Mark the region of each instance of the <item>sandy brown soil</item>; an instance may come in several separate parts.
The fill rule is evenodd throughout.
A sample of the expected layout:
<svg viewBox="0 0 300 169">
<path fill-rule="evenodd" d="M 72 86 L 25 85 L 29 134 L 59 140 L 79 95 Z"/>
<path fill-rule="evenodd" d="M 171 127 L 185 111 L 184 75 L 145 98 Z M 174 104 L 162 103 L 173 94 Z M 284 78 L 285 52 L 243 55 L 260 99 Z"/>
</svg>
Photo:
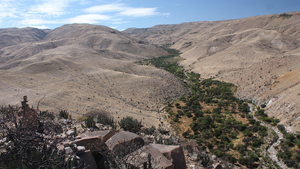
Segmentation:
<svg viewBox="0 0 300 169">
<path fill-rule="evenodd" d="M 75 25 L 66 25 L 51 31 L 47 33 L 42 40 L 37 39 L 35 42 L 14 44 L 0 49 L 0 104 L 19 104 L 24 95 L 28 96 L 29 104 L 36 108 L 40 100 L 39 110 L 48 110 L 57 113 L 61 110 L 66 110 L 70 112 L 73 117 L 81 116 L 91 110 L 97 109 L 109 111 L 116 119 L 120 119 L 126 116 L 131 116 L 143 121 L 145 125 L 152 125 L 157 126 L 159 122 L 159 117 L 156 112 L 162 107 L 165 102 L 171 101 L 187 93 L 180 80 L 171 74 L 163 70 L 151 67 L 134 64 L 135 61 L 166 55 L 165 51 L 131 37 L 126 34 L 113 29 L 102 26 L 73 24 Z M 23 28 L 18 31 L 22 32 Z"/>
</svg>

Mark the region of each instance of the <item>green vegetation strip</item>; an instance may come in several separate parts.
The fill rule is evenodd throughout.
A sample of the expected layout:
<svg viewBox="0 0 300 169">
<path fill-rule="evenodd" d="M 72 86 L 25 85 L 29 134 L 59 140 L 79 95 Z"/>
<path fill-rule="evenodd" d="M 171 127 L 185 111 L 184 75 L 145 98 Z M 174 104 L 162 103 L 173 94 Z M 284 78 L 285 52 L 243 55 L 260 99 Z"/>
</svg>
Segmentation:
<svg viewBox="0 0 300 169">
<path fill-rule="evenodd" d="M 167 70 L 182 79 L 185 86 L 191 90 L 191 95 L 186 97 L 182 97 L 177 101 L 173 103 L 169 103 L 166 111 L 173 127 L 184 137 L 190 139 L 196 139 L 199 146 L 203 149 L 234 164 L 238 164 L 252 168 L 260 167 L 260 159 L 268 164 L 269 160 L 265 161 L 266 157 L 262 155 L 260 148 L 265 143 L 264 138 L 268 136 L 267 127 L 260 125 L 260 122 L 254 120 L 252 115 L 249 114 L 249 108 L 247 102 L 239 99 L 234 96 L 233 92 L 237 89 L 233 84 L 211 79 L 201 79 L 199 74 L 192 72 L 185 72 L 184 68 L 176 62 L 181 61 L 180 52 L 174 49 L 169 49 L 166 45 L 161 47 L 170 53 L 170 55 L 149 60 L 137 62 L 139 64 L 146 65 L 150 65 Z M 278 157 L 282 159 L 290 167 L 298 168 L 300 157 L 299 145 L 300 147 L 299 135 L 284 134 L 286 139 L 279 148 Z M 276 127 L 280 120 L 273 118 L 269 118 L 263 109 L 258 108 L 255 114 L 259 119 Z M 191 119 L 189 124 L 183 124 L 184 119 Z M 185 125 L 185 132 L 182 129 Z M 250 103 L 253 101 L 247 101 Z"/>
</svg>

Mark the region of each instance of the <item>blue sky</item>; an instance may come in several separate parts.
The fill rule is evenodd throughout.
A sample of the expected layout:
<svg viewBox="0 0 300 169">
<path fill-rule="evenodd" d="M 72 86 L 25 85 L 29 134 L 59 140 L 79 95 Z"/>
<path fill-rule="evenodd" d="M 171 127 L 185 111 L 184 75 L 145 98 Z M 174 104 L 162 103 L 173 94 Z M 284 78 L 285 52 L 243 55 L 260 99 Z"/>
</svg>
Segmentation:
<svg viewBox="0 0 300 169">
<path fill-rule="evenodd" d="M 106 0 L 0 0 L 0 28 L 21 27 L 33 27 L 54 29 L 65 24 L 78 23 L 86 23 L 99 25 L 103 25 L 120 30 L 133 27 L 140 28 L 145 28 L 161 24 L 176 24 L 184 22 L 203 21 L 212 21 L 230 19 L 235 19 L 259 15 L 274 14 L 297 11 L 300 11 L 300 0 L 118 0 L 114 1 Z"/>
</svg>

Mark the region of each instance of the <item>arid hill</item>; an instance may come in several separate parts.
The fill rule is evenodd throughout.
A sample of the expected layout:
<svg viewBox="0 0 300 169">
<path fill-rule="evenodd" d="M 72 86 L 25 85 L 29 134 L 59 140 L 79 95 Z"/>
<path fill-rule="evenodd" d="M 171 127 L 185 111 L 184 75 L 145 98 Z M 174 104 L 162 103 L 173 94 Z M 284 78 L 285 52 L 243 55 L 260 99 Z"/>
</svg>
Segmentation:
<svg viewBox="0 0 300 169">
<path fill-rule="evenodd" d="M 300 12 L 291 12 L 291 13 L 260 16 L 246 18 L 234 20 L 228 20 L 211 22 L 207 21 L 201 22 L 184 23 L 176 25 L 160 25 L 149 28 L 141 29 L 137 29 L 131 28 L 124 31 L 132 36 L 143 40 L 153 44 L 169 44 L 183 53 L 181 56 L 186 59 L 180 63 L 187 69 L 201 74 L 203 78 L 213 77 L 220 80 L 233 83 L 238 86 L 237 95 L 239 98 L 250 99 L 259 105 L 263 104 L 267 105 L 266 109 L 269 116 L 279 118 L 283 124 L 293 131 L 300 131 L 300 36 Z"/>
<path fill-rule="evenodd" d="M 110 112 L 117 118 L 121 118 L 128 115 L 143 121 L 147 125 L 154 125 L 159 122 L 157 112 L 165 102 L 170 101 L 183 95 L 188 92 L 177 78 L 171 74 L 161 69 L 134 64 L 137 61 L 167 55 L 167 53 L 161 49 L 131 37 L 126 34 L 107 27 L 83 24 L 72 24 L 63 26 L 53 30 L 45 32 L 41 30 L 29 28 L 17 29 L 4 29 L 0 35 L 3 36 L 9 35 L 15 38 L 2 39 L 0 50 L 0 103 L 5 104 L 19 104 L 15 101 L 21 100 L 24 95 L 27 95 L 30 102 L 35 108 L 40 100 L 39 107 L 40 110 L 49 110 L 58 113 L 59 110 L 68 110 L 75 117 L 94 109 L 103 109 Z"/>
</svg>

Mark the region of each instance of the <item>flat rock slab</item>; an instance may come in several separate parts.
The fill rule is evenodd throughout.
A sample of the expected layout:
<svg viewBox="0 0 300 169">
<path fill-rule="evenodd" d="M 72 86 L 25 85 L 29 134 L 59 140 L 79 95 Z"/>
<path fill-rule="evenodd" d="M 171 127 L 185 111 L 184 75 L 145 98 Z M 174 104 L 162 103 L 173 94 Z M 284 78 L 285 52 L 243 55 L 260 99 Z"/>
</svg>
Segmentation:
<svg viewBox="0 0 300 169">
<path fill-rule="evenodd" d="M 105 142 L 116 133 L 115 131 L 111 130 L 103 130 L 105 131 L 101 131 L 87 132 L 80 135 L 82 139 L 83 138 L 94 137 L 98 137 L 103 138 L 101 139 Z"/>
<path fill-rule="evenodd" d="M 103 146 L 106 141 L 115 134 L 115 131 L 109 130 L 105 130 L 107 131 L 102 131 L 88 132 L 84 134 L 81 135 L 81 139 L 80 139 L 73 141 L 73 143 L 79 146 L 83 146 L 87 149 L 94 150 L 100 150 Z"/>
<path fill-rule="evenodd" d="M 170 145 L 154 144 L 150 144 L 150 146 L 157 149 L 169 160 L 171 160 L 174 166 L 174 169 L 186 169 L 186 163 L 185 158 L 182 147 L 178 145 Z"/>
<path fill-rule="evenodd" d="M 169 169 L 173 169 L 174 167 L 172 163 L 157 149 L 151 146 L 147 145 L 127 155 L 124 159 L 126 163 L 134 167 L 138 168 L 142 168 L 146 167 L 143 165 L 147 165 L 146 168 L 150 168 L 149 162 L 149 160 L 151 164 L 151 168 L 157 168 Z"/>
<path fill-rule="evenodd" d="M 111 151 L 117 155 L 121 155 L 124 156 L 130 153 L 143 146 L 144 146 L 144 140 L 139 136 L 133 133 L 125 131 L 123 131 L 114 135 L 105 142 L 107 143 L 105 143 L 109 149 Z"/>
</svg>

